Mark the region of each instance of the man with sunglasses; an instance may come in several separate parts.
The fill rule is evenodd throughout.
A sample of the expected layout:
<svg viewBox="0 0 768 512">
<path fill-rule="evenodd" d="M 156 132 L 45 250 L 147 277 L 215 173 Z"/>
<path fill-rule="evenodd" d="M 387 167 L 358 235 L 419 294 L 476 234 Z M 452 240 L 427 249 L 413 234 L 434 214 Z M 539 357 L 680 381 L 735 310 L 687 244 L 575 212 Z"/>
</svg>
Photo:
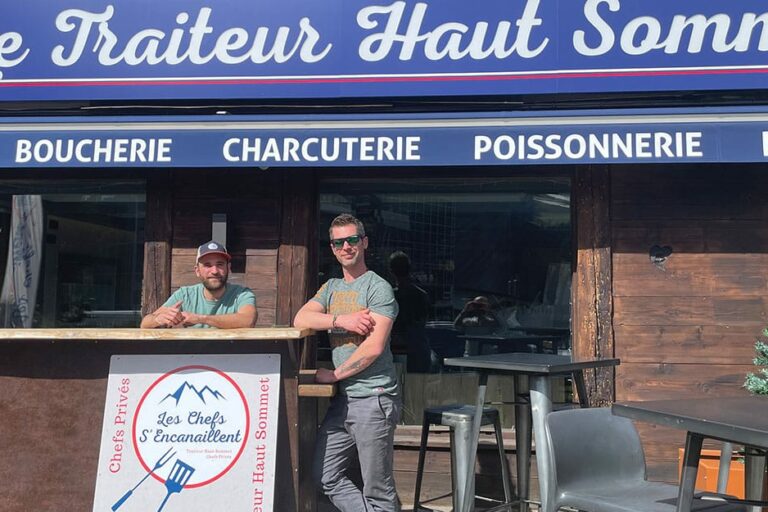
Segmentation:
<svg viewBox="0 0 768 512">
<path fill-rule="evenodd" d="M 331 279 L 322 286 L 315 296 L 300 309 L 293 322 L 296 327 L 328 330 L 335 370 L 319 368 L 315 379 L 321 383 L 339 383 L 339 394 L 333 398 L 319 432 L 314 460 L 314 475 L 323 491 L 341 512 L 400 512 L 400 503 L 395 489 L 393 473 L 393 442 L 395 428 L 399 420 L 401 404 L 394 365 L 389 343 L 391 329 L 398 312 L 398 306 L 389 283 L 366 267 L 365 256 L 368 242 L 362 222 L 347 213 L 333 219 L 330 228 L 331 250 L 342 267 L 343 279 Z M 362 491 L 351 481 L 347 473 L 356 452 L 358 457 L 363 481 Z"/>
</svg>

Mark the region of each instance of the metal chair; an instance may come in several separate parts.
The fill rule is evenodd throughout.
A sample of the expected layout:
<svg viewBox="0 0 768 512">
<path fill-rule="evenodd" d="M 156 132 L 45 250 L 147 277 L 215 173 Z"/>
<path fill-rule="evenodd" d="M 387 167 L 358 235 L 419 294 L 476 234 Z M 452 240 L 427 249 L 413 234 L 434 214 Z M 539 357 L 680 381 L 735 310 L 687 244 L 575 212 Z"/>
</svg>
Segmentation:
<svg viewBox="0 0 768 512">
<path fill-rule="evenodd" d="M 573 409 L 549 413 L 546 421 L 550 444 L 549 458 L 553 466 L 549 509 L 541 512 L 555 512 L 562 506 L 590 512 L 675 512 L 678 490 L 678 485 L 647 481 L 644 454 L 639 436 L 631 420 L 613 415 L 608 408 L 598 409 Z M 740 512 L 748 510 L 744 505 L 694 499 L 692 510 L 711 512 Z"/>
<path fill-rule="evenodd" d="M 464 489 L 467 479 L 467 472 L 475 468 L 469 468 L 472 426 L 476 408 L 472 405 L 465 405 L 457 404 L 424 409 L 424 413 L 415 488 L 415 493 L 413 511 L 420 511 L 420 497 L 426 451 L 430 425 L 440 425 L 450 427 L 451 435 L 451 462 L 453 511 L 460 510 L 467 492 L 474 495 L 474 486 L 469 490 Z M 501 474 L 506 504 L 513 503 L 509 473 L 503 443 L 501 427 L 498 410 L 492 407 L 484 407 L 481 420 L 481 425 L 493 425 L 495 432 L 501 469 Z"/>
</svg>

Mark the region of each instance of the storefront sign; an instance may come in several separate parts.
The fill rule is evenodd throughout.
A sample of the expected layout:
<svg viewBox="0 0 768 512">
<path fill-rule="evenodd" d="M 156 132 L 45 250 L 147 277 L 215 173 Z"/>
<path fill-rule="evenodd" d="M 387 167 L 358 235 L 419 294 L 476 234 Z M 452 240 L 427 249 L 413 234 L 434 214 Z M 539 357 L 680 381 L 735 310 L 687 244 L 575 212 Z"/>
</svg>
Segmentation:
<svg viewBox="0 0 768 512">
<path fill-rule="evenodd" d="M 274 477 L 280 373 L 280 355 L 161 355 L 157 356 L 113 356 L 109 376 L 94 505 L 93 511 L 155 511 L 226 510 L 236 512 L 273 511 Z"/>
<path fill-rule="evenodd" d="M 220 121 L 181 120 L 175 124 L 166 118 L 157 121 L 98 123 L 80 122 L 54 123 L 0 123 L 0 168 L 69 167 L 250 167 L 257 169 L 284 167 L 491 165 L 535 165 L 558 164 L 692 162 L 765 162 L 768 158 L 768 112 L 694 115 L 662 113 L 645 116 L 634 110 L 632 115 L 572 113 L 573 117 L 536 115 L 515 118 L 499 116 L 442 118 L 384 117 L 379 119 L 319 120 L 253 120 L 225 117 Z"/>
<path fill-rule="evenodd" d="M 22 2 L 4 2 L 0 9 L 0 100 L 65 99 L 286 98 L 456 95 L 763 88 L 768 48 L 768 7 L 762 0 L 677 0 L 673 2 L 661 0 L 361 0 L 345 2 L 309 2 L 305 0 L 204 2 L 200 0 L 133 0 L 125 3 L 106 0 L 26 0 Z"/>
</svg>

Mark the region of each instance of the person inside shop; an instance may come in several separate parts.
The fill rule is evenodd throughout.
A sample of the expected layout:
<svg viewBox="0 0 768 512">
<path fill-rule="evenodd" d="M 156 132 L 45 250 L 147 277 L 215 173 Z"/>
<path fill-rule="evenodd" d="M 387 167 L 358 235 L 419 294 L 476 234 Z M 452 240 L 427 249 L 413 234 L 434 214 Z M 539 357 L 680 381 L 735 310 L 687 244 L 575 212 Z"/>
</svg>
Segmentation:
<svg viewBox="0 0 768 512">
<path fill-rule="evenodd" d="M 195 273 L 200 280 L 199 284 L 178 288 L 162 306 L 142 319 L 140 328 L 215 328 L 224 329 L 253 327 L 257 319 L 257 313 L 255 295 L 249 288 L 227 282 L 231 269 L 231 257 L 225 246 L 215 241 L 210 241 L 200 246 L 197 251 Z"/>
<path fill-rule="evenodd" d="M 347 213 L 333 219 L 329 229 L 331 250 L 341 266 L 343 277 L 331 279 L 296 314 L 294 322 L 295 327 L 329 331 L 334 370 L 319 368 L 315 380 L 320 383 L 338 383 L 339 393 L 332 399 L 318 434 L 313 465 L 313 474 L 321 489 L 341 512 L 358 512 L 365 511 L 390 512 L 400 511 L 400 502 L 396 492 L 393 471 L 393 444 L 395 428 L 399 420 L 401 408 L 397 377 L 390 347 L 390 332 L 399 311 L 393 290 L 387 281 L 367 268 L 364 256 L 369 242 L 362 222 Z M 359 462 L 363 486 L 361 490 L 347 475 L 355 455 Z"/>
<path fill-rule="evenodd" d="M 433 358 L 426 335 L 426 322 L 428 317 L 430 304 L 427 292 L 418 286 L 412 281 L 410 273 L 411 264 L 408 255 L 402 251 L 394 251 L 389 258 L 390 271 L 395 280 L 394 295 L 399 307 L 399 312 L 392 329 L 391 344 L 393 352 L 407 354 L 407 372 L 412 373 L 424 373 L 430 371 Z"/>
<path fill-rule="evenodd" d="M 499 331 L 502 327 L 501 323 L 492 310 L 490 302 L 488 298 L 484 296 L 477 296 L 466 303 L 463 308 L 454 321 L 454 325 L 457 331 L 466 334 L 490 334 Z"/>
</svg>

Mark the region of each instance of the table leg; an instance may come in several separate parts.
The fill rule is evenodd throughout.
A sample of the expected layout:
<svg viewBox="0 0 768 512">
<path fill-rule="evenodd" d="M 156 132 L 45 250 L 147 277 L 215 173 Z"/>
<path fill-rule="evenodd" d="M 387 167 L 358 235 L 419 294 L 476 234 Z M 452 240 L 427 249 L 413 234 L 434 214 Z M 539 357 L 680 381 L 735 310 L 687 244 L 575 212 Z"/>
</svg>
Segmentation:
<svg viewBox="0 0 768 512">
<path fill-rule="evenodd" d="M 698 468 L 703 440 L 703 436 L 688 431 L 686 438 L 684 453 L 684 457 L 679 489 L 676 512 L 691 512 Z"/>
<path fill-rule="evenodd" d="M 464 489 L 467 490 L 473 488 L 472 484 L 475 477 L 475 469 L 477 449 L 479 440 L 479 436 L 482 419 L 482 412 L 484 407 L 488 376 L 486 372 L 481 371 L 479 374 L 479 381 L 475 412 L 471 434 L 471 438 L 470 451 L 468 459 L 468 467 L 467 476 Z M 472 512 L 474 505 L 474 497 L 473 493 L 465 492 L 461 512 Z"/>
<path fill-rule="evenodd" d="M 750 447 L 745 447 L 745 495 L 747 500 L 762 500 L 763 483 L 765 474 L 766 458 L 766 454 L 764 451 Z M 750 512 L 762 512 L 762 507 L 749 507 Z"/>
<path fill-rule="evenodd" d="M 536 456 L 538 476 L 540 490 L 541 512 L 554 512 L 553 506 L 554 498 L 553 494 L 554 490 L 550 484 L 553 479 L 553 471 L 552 462 L 546 429 L 546 417 L 552 410 L 552 401 L 551 382 L 549 376 L 533 375 L 530 378 L 530 390 L 531 412 L 533 427 L 533 431 L 536 443 Z"/>
<path fill-rule="evenodd" d="M 721 446 L 721 453 L 718 470 L 717 493 L 722 494 L 726 494 L 729 473 L 730 469 L 733 449 L 732 443 L 728 442 L 723 442 Z"/>
<path fill-rule="evenodd" d="M 585 408 L 589 408 L 589 400 L 586 387 L 583 370 L 577 370 L 572 372 L 573 384 L 576 388 L 577 393 L 580 407 Z"/>
<path fill-rule="evenodd" d="M 527 512 L 529 508 L 527 500 L 530 496 L 530 469 L 531 447 L 531 412 L 530 403 L 525 403 L 529 398 L 529 384 L 527 375 L 514 374 L 515 400 L 516 461 L 517 475 L 517 495 L 520 500 L 519 512 Z"/>
</svg>

